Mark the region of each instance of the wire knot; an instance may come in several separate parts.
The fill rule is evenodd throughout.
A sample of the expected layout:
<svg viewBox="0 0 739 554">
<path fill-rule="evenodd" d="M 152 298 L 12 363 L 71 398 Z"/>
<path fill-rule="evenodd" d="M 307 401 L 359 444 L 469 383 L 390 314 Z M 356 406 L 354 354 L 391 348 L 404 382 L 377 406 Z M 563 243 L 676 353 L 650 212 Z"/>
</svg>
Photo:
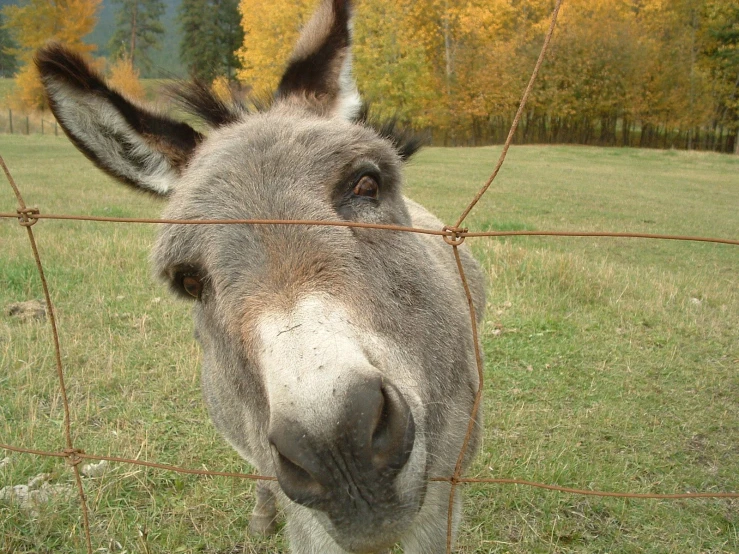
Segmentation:
<svg viewBox="0 0 739 554">
<path fill-rule="evenodd" d="M 468 232 L 468 228 L 461 228 L 449 226 L 444 226 L 442 230 L 446 233 L 443 236 L 444 241 L 448 244 L 455 247 L 460 245 L 464 242 L 465 238 L 463 234 Z"/>
<path fill-rule="evenodd" d="M 26 227 L 30 227 L 34 225 L 38 220 L 38 215 L 40 214 L 40 210 L 37 208 L 19 208 L 16 210 L 19 216 L 19 225 Z"/>
<path fill-rule="evenodd" d="M 66 456 L 67 463 L 71 466 L 76 466 L 84 460 L 80 456 L 80 454 L 85 454 L 84 450 L 80 449 L 68 448 L 63 450 Z"/>
</svg>

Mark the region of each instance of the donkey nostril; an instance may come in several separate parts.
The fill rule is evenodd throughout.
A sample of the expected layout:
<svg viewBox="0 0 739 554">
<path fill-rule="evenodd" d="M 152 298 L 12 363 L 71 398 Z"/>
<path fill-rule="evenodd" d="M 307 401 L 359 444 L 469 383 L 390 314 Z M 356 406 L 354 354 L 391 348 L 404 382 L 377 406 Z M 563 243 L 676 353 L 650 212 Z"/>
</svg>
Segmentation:
<svg viewBox="0 0 739 554">
<path fill-rule="evenodd" d="M 305 469 L 280 452 L 276 445 L 272 442 L 271 447 L 279 484 L 287 496 L 292 500 L 301 504 L 310 504 L 325 496 L 326 492 L 323 486 Z"/>
<path fill-rule="evenodd" d="M 275 452 L 280 468 L 283 472 L 289 472 L 294 480 L 311 486 L 314 483 L 318 484 L 313 477 L 304 469 L 282 454 L 275 448 Z"/>
<path fill-rule="evenodd" d="M 384 387 L 381 391 L 381 402 L 377 409 L 374 429 L 372 432 L 371 443 L 374 451 L 382 451 L 387 449 L 391 440 L 389 424 L 390 412 L 390 405 L 386 398 Z"/>
<path fill-rule="evenodd" d="M 312 427 L 306 423 L 282 416 L 274 416 L 267 433 L 278 483 L 284 492 L 294 502 L 317 509 L 330 505 L 336 498 L 347 494 L 352 497 L 352 491 L 360 482 L 367 486 L 391 482 L 406 464 L 413 449 L 415 434 L 414 421 L 407 401 L 392 384 L 386 383 L 378 376 L 363 381 L 348 389 L 343 401 L 330 418 L 311 422 Z"/>
<path fill-rule="evenodd" d="M 376 469 L 383 470 L 399 471 L 406 463 L 412 450 L 415 437 L 415 425 L 410 409 L 402 395 L 391 385 L 382 385 L 382 404 L 378 410 L 379 414 L 376 426 L 372 435 L 372 462 Z"/>
</svg>

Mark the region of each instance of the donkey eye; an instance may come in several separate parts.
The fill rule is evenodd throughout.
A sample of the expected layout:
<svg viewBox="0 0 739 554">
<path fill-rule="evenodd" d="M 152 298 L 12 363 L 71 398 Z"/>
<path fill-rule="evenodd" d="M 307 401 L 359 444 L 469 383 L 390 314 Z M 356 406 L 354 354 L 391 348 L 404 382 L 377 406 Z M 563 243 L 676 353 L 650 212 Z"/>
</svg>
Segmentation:
<svg viewBox="0 0 739 554">
<path fill-rule="evenodd" d="M 368 175 L 363 175 L 355 185 L 352 193 L 357 196 L 375 199 L 378 197 L 379 190 L 379 186 L 376 180 L 372 177 Z"/>
<path fill-rule="evenodd" d="M 184 291 L 195 299 L 199 299 L 201 295 L 203 287 L 202 281 L 199 277 L 190 275 L 186 275 L 181 278 L 181 284 Z"/>
</svg>

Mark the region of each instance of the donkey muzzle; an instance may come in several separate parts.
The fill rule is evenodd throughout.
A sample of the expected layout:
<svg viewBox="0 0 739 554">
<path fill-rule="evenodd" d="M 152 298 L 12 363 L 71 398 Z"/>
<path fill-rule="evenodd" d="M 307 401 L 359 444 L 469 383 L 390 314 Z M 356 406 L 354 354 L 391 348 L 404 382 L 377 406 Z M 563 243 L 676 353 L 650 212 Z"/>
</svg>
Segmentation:
<svg viewBox="0 0 739 554">
<path fill-rule="evenodd" d="M 331 520 L 359 517 L 364 513 L 370 514 L 380 507 L 392 505 L 396 498 L 394 481 L 410 457 L 415 440 L 415 425 L 408 403 L 395 387 L 378 376 L 367 377 L 345 389 L 340 398 L 336 398 L 336 406 L 317 406 L 313 415 L 303 420 L 300 414 L 273 414 L 268 433 L 278 481 L 285 494 L 294 502 L 325 512 Z M 316 417 L 315 412 L 326 415 Z"/>
</svg>

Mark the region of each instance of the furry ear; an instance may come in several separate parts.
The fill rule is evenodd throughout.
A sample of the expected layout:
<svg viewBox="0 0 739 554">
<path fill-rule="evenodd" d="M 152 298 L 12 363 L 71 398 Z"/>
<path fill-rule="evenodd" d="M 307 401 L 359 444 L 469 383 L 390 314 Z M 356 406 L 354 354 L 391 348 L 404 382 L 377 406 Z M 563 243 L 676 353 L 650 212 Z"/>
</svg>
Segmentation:
<svg viewBox="0 0 739 554">
<path fill-rule="evenodd" d="M 52 112 L 73 143 L 97 166 L 122 182 L 161 196 L 166 196 L 203 136 L 188 125 L 157 114 L 150 110 L 137 106 L 107 86 L 103 79 L 80 55 L 56 42 L 39 49 L 35 58 Z"/>
<path fill-rule="evenodd" d="M 323 115 L 332 116 L 339 116 L 349 120 L 354 120 L 361 110 L 361 101 L 352 74 L 351 34 L 351 9 L 350 0 L 321 0 L 320 6 L 303 30 L 300 36 L 278 88 L 277 99 L 292 98 L 304 102 Z"/>
</svg>

